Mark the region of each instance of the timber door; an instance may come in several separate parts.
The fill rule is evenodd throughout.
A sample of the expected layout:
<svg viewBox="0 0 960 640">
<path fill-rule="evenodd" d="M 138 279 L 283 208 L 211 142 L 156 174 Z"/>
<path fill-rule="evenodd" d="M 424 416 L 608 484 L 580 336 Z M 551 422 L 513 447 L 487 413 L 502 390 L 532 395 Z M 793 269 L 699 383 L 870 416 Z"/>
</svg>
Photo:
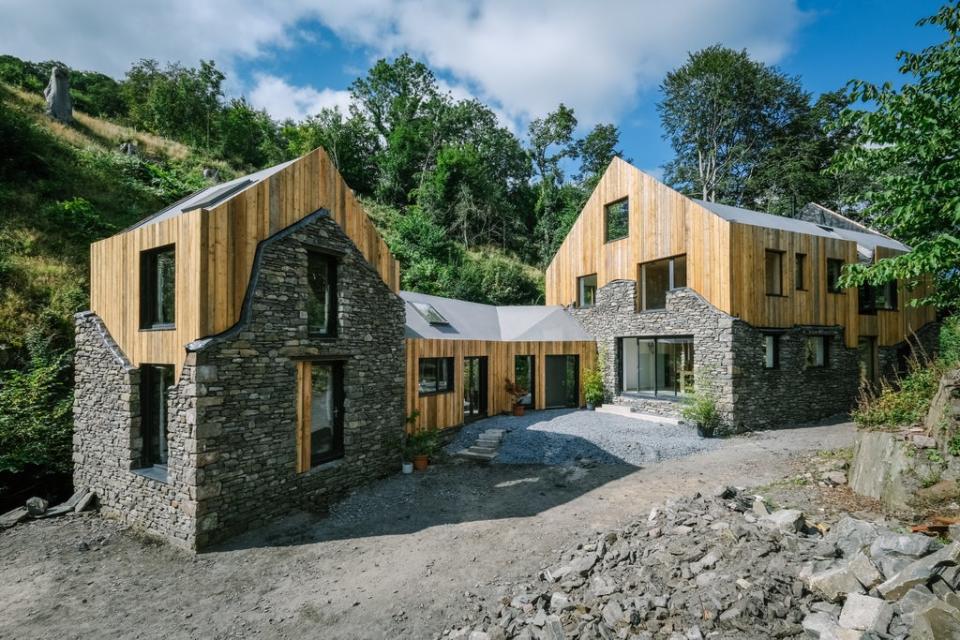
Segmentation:
<svg viewBox="0 0 960 640">
<path fill-rule="evenodd" d="M 579 407 L 579 357 L 575 355 L 547 355 L 545 359 L 545 408 Z"/>
<path fill-rule="evenodd" d="M 487 416 L 487 396 L 488 392 L 487 379 L 487 357 L 464 357 L 463 374 L 463 397 L 464 423 Z"/>
</svg>

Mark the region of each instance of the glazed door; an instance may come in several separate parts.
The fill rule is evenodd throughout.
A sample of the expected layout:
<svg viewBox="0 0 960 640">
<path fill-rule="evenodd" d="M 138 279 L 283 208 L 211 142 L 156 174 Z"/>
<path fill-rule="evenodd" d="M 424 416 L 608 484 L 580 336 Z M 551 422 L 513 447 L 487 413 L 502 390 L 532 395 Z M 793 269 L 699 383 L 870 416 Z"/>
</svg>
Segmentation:
<svg viewBox="0 0 960 640">
<path fill-rule="evenodd" d="M 463 394 L 464 422 L 487 416 L 487 357 L 465 357 L 463 369 Z"/>
<path fill-rule="evenodd" d="M 545 361 L 545 404 L 546 408 L 579 407 L 579 360 L 577 355 L 547 355 Z"/>
</svg>

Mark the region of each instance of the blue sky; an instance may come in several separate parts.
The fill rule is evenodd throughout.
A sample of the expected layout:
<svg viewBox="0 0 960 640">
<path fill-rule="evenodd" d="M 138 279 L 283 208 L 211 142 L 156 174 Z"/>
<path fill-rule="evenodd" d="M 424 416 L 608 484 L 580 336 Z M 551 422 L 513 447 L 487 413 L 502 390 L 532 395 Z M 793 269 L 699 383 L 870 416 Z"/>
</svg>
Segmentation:
<svg viewBox="0 0 960 640">
<path fill-rule="evenodd" d="M 0 0 L 0 51 L 33 60 L 59 59 L 77 68 L 96 69 L 120 78 L 132 60 L 145 57 L 195 64 L 201 58 L 212 58 L 229 74 L 228 92 L 246 97 L 275 116 L 300 118 L 324 106 L 347 104 L 347 86 L 378 58 L 406 51 L 428 63 L 455 96 L 475 96 L 494 107 L 503 122 L 521 134 L 530 118 L 542 115 L 561 101 L 574 107 L 584 129 L 600 121 L 612 121 L 621 128 L 624 153 L 643 169 L 654 171 L 672 156 L 668 145 L 662 140 L 656 109 L 658 84 L 666 72 L 682 63 L 688 52 L 716 43 L 747 49 L 755 58 L 779 66 L 784 72 L 801 76 L 804 87 L 815 94 L 841 87 L 851 78 L 898 82 L 896 54 L 901 49 L 915 50 L 941 39 L 937 29 L 914 27 L 917 19 L 935 12 L 940 3 L 926 0 L 729 0 L 615 1 L 534 0 L 522 3 L 505 0 L 352 0 L 343 3 L 324 0 L 169 0 L 163 3 L 131 3 L 125 0 L 76 0 L 55 9 L 32 0 Z"/>
</svg>

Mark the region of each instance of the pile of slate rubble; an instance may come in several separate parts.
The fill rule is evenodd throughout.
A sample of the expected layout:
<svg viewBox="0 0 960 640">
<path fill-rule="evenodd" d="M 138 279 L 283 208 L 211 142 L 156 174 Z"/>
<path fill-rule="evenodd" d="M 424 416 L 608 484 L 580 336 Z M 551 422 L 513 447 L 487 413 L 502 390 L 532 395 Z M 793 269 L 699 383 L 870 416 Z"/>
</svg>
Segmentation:
<svg viewBox="0 0 960 640">
<path fill-rule="evenodd" d="M 503 598 L 470 614 L 463 625 L 445 631 L 441 637 L 468 640 L 525 639 L 646 639 L 693 640 L 703 638 L 820 638 L 826 640 L 906 639 L 960 639 L 960 593 L 960 542 L 946 543 L 921 535 L 894 531 L 870 522 L 845 517 L 829 528 L 809 522 L 799 510 L 773 509 L 761 498 L 726 486 L 709 495 L 696 495 L 653 509 L 648 518 L 609 532 L 565 552 L 541 572 L 538 583 L 519 586 Z"/>
</svg>

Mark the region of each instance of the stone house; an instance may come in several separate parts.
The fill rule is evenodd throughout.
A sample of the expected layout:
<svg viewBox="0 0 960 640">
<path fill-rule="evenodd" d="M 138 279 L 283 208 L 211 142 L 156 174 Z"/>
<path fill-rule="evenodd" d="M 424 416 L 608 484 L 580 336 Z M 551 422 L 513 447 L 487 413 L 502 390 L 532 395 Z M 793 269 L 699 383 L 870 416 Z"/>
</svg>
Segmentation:
<svg viewBox="0 0 960 640">
<path fill-rule="evenodd" d="M 729 431 L 807 422 L 850 410 L 864 380 L 872 383 L 900 368 L 913 340 L 930 353 L 937 328 L 935 311 L 929 306 L 911 307 L 907 302 L 925 292 L 926 282 L 915 288 L 894 281 L 878 287 L 842 288 L 837 281 L 844 264 L 871 261 L 910 250 L 904 244 L 812 203 L 792 217 L 777 216 L 685 197 L 620 159 L 613 160 L 546 271 L 546 303 L 565 306 L 595 340 L 604 356 L 606 400 L 646 413 L 677 416 L 681 401 L 697 387 L 713 392 Z"/>
<path fill-rule="evenodd" d="M 604 354 L 607 399 L 646 413 L 676 415 L 681 400 L 698 384 L 710 383 L 730 428 L 750 428 L 810 420 L 849 409 L 862 379 L 894 364 L 909 334 L 934 325 L 932 310 L 904 306 L 912 293 L 898 282 L 870 291 L 837 290 L 834 283 L 842 262 L 875 259 L 907 247 L 823 209 L 808 209 L 810 220 L 782 218 L 687 199 L 618 159 L 612 163 L 546 272 L 546 306 L 497 307 L 400 291 L 400 266 L 325 153 L 318 149 L 300 158 L 202 190 L 91 246 L 91 309 L 76 315 L 74 484 L 95 490 L 103 513 L 191 549 L 202 548 L 298 509 L 321 509 L 362 483 L 400 470 L 397 442 L 411 414 L 413 429 L 456 427 L 472 419 L 513 409 L 504 381 L 516 381 L 527 390 L 518 402 L 534 409 L 583 406 L 582 376 Z"/>
</svg>

